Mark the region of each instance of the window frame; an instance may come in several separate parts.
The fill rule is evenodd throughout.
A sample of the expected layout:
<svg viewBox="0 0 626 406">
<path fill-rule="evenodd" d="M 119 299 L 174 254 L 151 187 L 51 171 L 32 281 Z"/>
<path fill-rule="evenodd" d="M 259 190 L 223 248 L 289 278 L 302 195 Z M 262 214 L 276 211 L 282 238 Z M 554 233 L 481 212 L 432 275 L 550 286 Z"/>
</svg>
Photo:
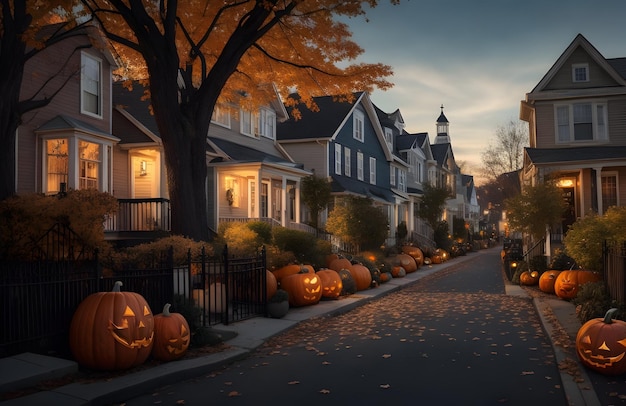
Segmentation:
<svg viewBox="0 0 626 406">
<path fill-rule="evenodd" d="M 344 147 L 344 175 L 348 177 L 351 177 L 351 149 L 348 147 Z"/>
<path fill-rule="evenodd" d="M 218 125 L 225 128 L 231 129 L 231 118 L 230 109 L 222 106 L 215 106 L 212 115 L 211 119 L 211 123 Z"/>
<path fill-rule="evenodd" d="M 570 103 L 558 103 L 554 104 L 554 120 L 555 144 L 587 143 L 594 143 L 605 142 L 609 140 L 608 127 L 608 104 L 606 100 L 581 100 Z M 590 110 L 591 122 L 581 121 L 581 117 L 575 117 L 577 105 L 579 107 L 589 106 Z M 590 125 L 591 129 L 591 138 L 582 138 L 576 134 L 576 126 Z"/>
<path fill-rule="evenodd" d="M 276 139 L 276 114 L 273 110 L 266 108 L 260 108 L 258 115 L 258 133 L 263 137 L 271 139 Z"/>
<path fill-rule="evenodd" d="M 365 180 L 364 179 L 364 157 L 362 152 L 358 151 L 357 154 L 357 179 L 361 181 Z"/>
<path fill-rule="evenodd" d="M 396 186 L 396 167 L 392 166 L 390 166 L 390 185 L 392 186 Z"/>
<path fill-rule="evenodd" d="M 253 112 L 244 109 L 240 109 L 239 114 L 240 134 L 248 136 L 254 138 L 258 138 L 258 116 Z M 249 123 L 245 122 L 247 117 L 249 117 Z"/>
<path fill-rule="evenodd" d="M 103 76 L 103 63 L 102 59 L 90 54 L 86 52 L 81 52 L 81 63 L 80 86 L 80 110 L 81 114 L 97 118 L 103 118 Z M 95 62 L 98 68 L 97 92 L 96 96 L 97 104 L 97 112 L 94 113 L 86 108 L 85 104 L 87 100 L 85 93 L 92 95 L 94 94 L 86 89 L 87 85 L 86 81 L 88 80 L 86 73 L 86 61 L 91 61 Z"/>
<path fill-rule="evenodd" d="M 353 114 L 353 138 L 360 142 L 364 142 L 364 128 L 365 116 L 363 112 L 359 110 L 355 110 Z"/>
<path fill-rule="evenodd" d="M 376 185 L 377 178 L 375 177 L 377 176 L 376 172 L 376 158 L 374 157 L 369 157 L 369 183 L 373 185 Z"/>
<path fill-rule="evenodd" d="M 604 179 L 611 178 L 615 178 L 615 190 L 614 188 L 615 196 L 615 205 L 620 207 L 620 202 L 619 195 L 620 197 L 619 184 L 619 175 L 618 171 L 607 171 L 601 173 L 601 182 L 600 189 L 601 187 L 602 204 L 603 212 L 605 214 L 609 207 L 606 202 L 605 196 Z"/>
<path fill-rule="evenodd" d="M 585 83 L 590 81 L 589 68 L 589 64 L 587 63 L 574 63 L 576 64 L 572 64 L 572 82 L 575 83 Z M 584 72 L 584 78 L 579 78 L 578 72 Z"/>
<path fill-rule="evenodd" d="M 335 174 L 340 175 L 342 170 L 341 161 L 342 146 L 340 144 L 336 143 L 334 145 L 334 162 Z"/>
</svg>

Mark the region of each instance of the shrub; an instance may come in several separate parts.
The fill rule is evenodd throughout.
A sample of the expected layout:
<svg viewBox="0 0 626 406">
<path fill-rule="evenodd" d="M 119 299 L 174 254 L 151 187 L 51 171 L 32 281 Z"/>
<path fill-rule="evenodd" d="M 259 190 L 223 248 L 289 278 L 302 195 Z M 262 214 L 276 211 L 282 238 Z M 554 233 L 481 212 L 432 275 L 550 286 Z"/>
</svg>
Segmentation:
<svg viewBox="0 0 626 406">
<path fill-rule="evenodd" d="M 327 231 L 337 236 L 347 243 L 353 244 L 365 250 L 378 248 L 384 243 L 388 233 L 388 224 L 387 217 L 379 208 L 374 206 L 372 199 L 352 196 L 349 196 L 342 199 L 329 214 L 326 224 Z"/>
<path fill-rule="evenodd" d="M 594 318 L 600 318 L 604 316 L 607 310 L 612 307 L 611 299 L 606 289 L 605 283 L 603 281 L 599 282 L 594 282 L 583 284 L 580 288 L 576 296 L 571 302 L 576 305 L 576 313 L 577 317 L 582 324 Z"/>
<path fill-rule="evenodd" d="M 564 250 L 558 249 L 550 262 L 549 269 L 558 270 L 565 270 L 572 269 L 575 263 L 574 259 L 565 254 Z"/>
<path fill-rule="evenodd" d="M 594 213 L 589 213 L 585 217 L 578 220 L 571 226 L 564 239 L 566 253 L 574 259 L 578 265 L 584 268 L 596 271 L 602 270 L 602 245 L 604 240 L 609 238 L 609 232 L 606 224 L 601 217 Z"/>
<path fill-rule="evenodd" d="M 546 257 L 543 255 L 537 255 L 530 259 L 529 268 L 530 270 L 539 272 L 539 274 L 540 274 L 547 270 L 547 266 Z"/>
<path fill-rule="evenodd" d="M 263 244 L 263 242 L 257 233 L 250 228 L 244 223 L 230 223 L 228 226 L 223 228 L 223 233 L 219 237 L 223 243 L 227 244 L 229 255 L 240 256 L 249 256 L 255 254 L 260 249 Z"/>
<path fill-rule="evenodd" d="M 247 227 L 249 228 L 257 234 L 263 244 L 271 244 L 273 235 L 272 227 L 269 223 L 261 221 L 255 221 L 246 223 Z"/>
<path fill-rule="evenodd" d="M 127 268 L 147 268 L 153 266 L 159 262 L 165 260 L 170 249 L 172 249 L 172 260 L 174 265 L 186 264 L 191 253 L 191 260 L 194 261 L 200 260 L 203 248 L 206 256 L 210 257 L 214 255 L 214 247 L 205 242 L 198 242 L 188 238 L 180 236 L 169 236 L 152 242 L 141 244 L 110 253 L 108 257 L 100 256 L 101 259 L 105 265 L 114 268 L 126 267 Z"/>
<path fill-rule="evenodd" d="M 311 262 L 319 259 L 318 252 L 318 239 L 313 235 L 309 233 L 297 230 L 288 229 L 283 227 L 275 227 L 273 231 L 273 241 L 277 248 L 284 251 L 292 252 L 298 262 Z"/>
</svg>

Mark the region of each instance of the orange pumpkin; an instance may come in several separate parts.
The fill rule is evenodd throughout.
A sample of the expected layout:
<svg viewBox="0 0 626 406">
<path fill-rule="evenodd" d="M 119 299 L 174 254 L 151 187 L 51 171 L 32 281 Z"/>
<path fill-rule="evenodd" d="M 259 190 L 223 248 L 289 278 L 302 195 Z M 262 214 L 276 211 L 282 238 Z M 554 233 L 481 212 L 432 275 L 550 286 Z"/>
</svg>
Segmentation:
<svg viewBox="0 0 626 406">
<path fill-rule="evenodd" d="M 408 245 L 404 245 L 402 248 L 402 252 L 405 254 L 409 255 L 414 258 L 418 268 L 423 265 L 424 261 L 424 256 L 423 252 L 420 248 L 413 246 Z"/>
<path fill-rule="evenodd" d="M 585 366 L 598 372 L 607 375 L 620 375 L 626 373 L 626 322 L 619 320 L 614 320 L 613 315 L 618 309 L 614 308 L 607 311 L 604 318 L 596 318 L 588 321 L 580 327 L 576 339 L 576 349 L 578 357 Z"/>
<path fill-rule="evenodd" d="M 525 271 L 520 274 L 519 281 L 520 279 L 520 284 L 530 286 L 536 285 L 538 283 L 539 279 L 539 273 L 536 271 Z"/>
<path fill-rule="evenodd" d="M 362 264 L 353 264 L 348 270 L 352 275 L 354 280 L 355 280 L 357 291 L 368 289 L 371 285 L 372 281 L 372 276 L 370 270 Z"/>
<path fill-rule="evenodd" d="M 539 281 L 539 289 L 546 293 L 550 293 L 554 294 L 555 290 L 554 286 L 557 278 L 561 271 L 557 270 L 547 270 L 540 276 Z"/>
<path fill-rule="evenodd" d="M 393 280 L 393 274 L 392 276 L 391 272 L 381 272 L 380 278 L 380 282 L 383 283 L 390 281 L 392 278 Z"/>
<path fill-rule="evenodd" d="M 601 277 L 599 273 L 585 270 L 565 270 L 558 275 L 554 286 L 555 292 L 557 296 L 563 299 L 571 299 L 575 298 L 581 285 L 586 283 L 600 281 Z"/>
<path fill-rule="evenodd" d="M 322 297 L 329 298 L 336 298 L 340 296 L 343 286 L 343 284 L 339 273 L 331 269 L 319 269 L 316 273 L 320 278 L 322 286 Z"/>
<path fill-rule="evenodd" d="M 338 254 L 336 253 L 332 253 L 326 256 L 326 267 L 328 268 L 330 264 L 333 260 L 341 258 L 342 257 Z"/>
<path fill-rule="evenodd" d="M 282 267 L 276 270 L 272 271 L 272 272 L 276 279 L 277 283 L 281 283 L 282 279 L 287 276 L 291 275 L 305 272 L 314 273 L 315 271 L 311 265 L 295 264 L 290 264 Z"/>
<path fill-rule="evenodd" d="M 331 261 L 328 266 L 328 268 L 334 270 L 338 272 L 342 269 L 348 269 L 348 270 L 352 267 L 352 263 L 346 258 L 341 257 Z"/>
<path fill-rule="evenodd" d="M 416 260 L 411 256 L 407 254 L 398 254 L 395 258 L 395 265 L 401 266 L 405 269 L 406 273 L 411 273 L 417 271 L 418 266 L 417 265 Z"/>
<path fill-rule="evenodd" d="M 391 273 L 394 278 L 397 278 L 406 276 L 406 272 L 404 268 L 400 266 L 393 266 L 391 270 Z"/>
<path fill-rule="evenodd" d="M 311 305 L 318 303 L 322 296 L 322 285 L 320 277 L 315 273 L 306 272 L 290 275 L 281 279 L 281 288 L 288 292 L 289 298 L 289 305 L 292 307 L 297 307 Z"/>
<path fill-rule="evenodd" d="M 69 333 L 70 348 L 74 357 L 79 364 L 91 369 L 104 370 L 121 370 L 130 368 L 144 363 L 151 353 L 154 335 L 154 319 L 151 309 L 143 296 L 133 292 L 121 292 L 122 282 L 116 281 L 112 292 L 102 292 L 91 294 L 82 301 L 76 310 L 72 318 Z"/>
<path fill-rule="evenodd" d="M 153 358 L 162 361 L 171 361 L 181 358 L 186 352 L 190 343 L 190 328 L 185 318 L 179 313 L 170 313 L 171 304 L 167 303 L 164 307 L 162 313 L 154 316 L 154 342 L 151 354 Z"/>
<path fill-rule="evenodd" d="M 275 276 L 271 271 L 267 270 L 266 271 L 266 298 L 268 299 L 272 297 L 276 292 L 278 288 L 278 284 L 277 280 Z"/>
</svg>

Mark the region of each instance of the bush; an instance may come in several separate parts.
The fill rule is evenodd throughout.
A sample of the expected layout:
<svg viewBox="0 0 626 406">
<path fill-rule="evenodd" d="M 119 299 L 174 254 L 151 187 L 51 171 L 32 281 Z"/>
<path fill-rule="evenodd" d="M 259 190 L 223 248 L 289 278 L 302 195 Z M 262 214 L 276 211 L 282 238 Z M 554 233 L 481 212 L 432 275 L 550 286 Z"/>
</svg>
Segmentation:
<svg viewBox="0 0 626 406">
<path fill-rule="evenodd" d="M 559 249 L 560 250 L 556 250 L 555 255 L 553 256 L 548 269 L 557 270 L 568 270 L 573 268 L 575 264 L 574 259 L 566 255 L 564 251 Z"/>
<path fill-rule="evenodd" d="M 543 255 L 539 255 L 532 257 L 530 261 L 529 268 L 530 270 L 539 272 L 539 274 L 540 274 L 547 270 L 547 264 L 546 257 Z"/>
<path fill-rule="evenodd" d="M 317 266 L 322 266 L 325 262 L 325 257 L 331 252 L 330 245 L 317 239 L 315 236 L 309 233 L 297 230 L 289 229 L 282 227 L 275 227 L 273 231 L 273 240 L 275 245 L 279 250 L 292 252 L 298 262 L 305 263 L 310 263 Z"/>
<path fill-rule="evenodd" d="M 577 317 L 582 324 L 594 318 L 599 318 L 604 317 L 606 311 L 612 307 L 611 299 L 606 289 L 605 283 L 602 281 L 583 284 L 580 288 L 576 296 L 571 302 L 576 305 L 576 313 Z"/>
<path fill-rule="evenodd" d="M 329 214 L 326 224 L 327 231 L 342 239 L 344 242 L 353 244 L 363 250 L 376 249 L 383 245 L 388 235 L 388 225 L 387 216 L 379 208 L 374 206 L 372 199 L 350 196 L 342 199 Z"/>
<path fill-rule="evenodd" d="M 220 225 L 218 239 L 228 246 L 228 253 L 232 256 L 248 256 L 256 254 L 263 244 L 263 242 L 259 235 L 244 223 L 233 222 L 228 224 L 227 226 Z"/>
<path fill-rule="evenodd" d="M 257 234 L 263 244 L 271 244 L 273 235 L 272 231 L 272 227 L 269 223 L 261 221 L 254 221 L 246 223 L 247 227 L 249 228 Z"/>
</svg>

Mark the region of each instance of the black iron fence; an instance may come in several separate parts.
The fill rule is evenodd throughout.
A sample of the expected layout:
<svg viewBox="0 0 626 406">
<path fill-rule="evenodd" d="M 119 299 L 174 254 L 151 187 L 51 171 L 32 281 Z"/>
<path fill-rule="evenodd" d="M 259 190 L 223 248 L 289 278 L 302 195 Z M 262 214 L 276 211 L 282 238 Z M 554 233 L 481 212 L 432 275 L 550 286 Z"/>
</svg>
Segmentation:
<svg viewBox="0 0 626 406">
<path fill-rule="evenodd" d="M 2 327 L 0 331 L 0 358 L 27 351 L 64 357 L 69 357 L 68 332 L 72 317 L 79 304 L 90 294 L 112 290 L 115 281 L 123 281 L 122 290 L 140 293 L 146 300 L 154 314 L 160 313 L 165 303 L 180 303 L 193 305 L 202 309 L 200 320 L 189 320 L 190 324 L 204 327 L 217 324 L 227 324 L 248 318 L 266 315 L 266 259 L 264 250 L 250 258 L 234 258 L 229 256 L 226 248 L 220 257 L 201 256 L 198 260 L 192 260 L 190 253 L 186 264 L 173 264 L 171 252 L 162 254 L 149 269 L 102 269 L 96 254 L 90 255 L 81 255 L 79 259 L 58 254 L 50 254 L 22 261 L 0 260 L 0 306 L 2 314 Z M 63 247 L 64 252 L 71 252 L 56 240 L 55 244 Z"/>
<path fill-rule="evenodd" d="M 608 243 L 605 241 L 603 245 L 604 271 L 604 278 L 610 296 L 614 300 L 622 304 L 626 304 L 626 242 L 616 243 Z"/>
</svg>

